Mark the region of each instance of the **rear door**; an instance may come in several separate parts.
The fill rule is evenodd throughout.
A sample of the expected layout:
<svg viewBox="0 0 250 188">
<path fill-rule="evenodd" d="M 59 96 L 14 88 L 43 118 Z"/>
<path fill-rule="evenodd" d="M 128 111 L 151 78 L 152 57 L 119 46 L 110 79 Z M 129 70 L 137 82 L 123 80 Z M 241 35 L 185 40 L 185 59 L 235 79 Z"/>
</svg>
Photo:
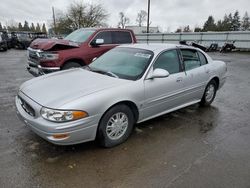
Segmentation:
<svg viewBox="0 0 250 188">
<path fill-rule="evenodd" d="M 129 44 L 133 42 L 132 39 L 131 33 L 128 31 L 113 31 L 112 34 L 113 44 Z"/>
<path fill-rule="evenodd" d="M 181 49 L 182 61 L 185 70 L 186 76 L 185 76 L 183 81 L 185 90 L 185 97 L 189 102 L 201 99 L 203 95 L 207 82 L 209 78 L 209 73 L 207 61 L 206 57 L 201 52 L 194 49 Z"/>
<path fill-rule="evenodd" d="M 162 78 L 147 79 L 144 81 L 145 95 L 145 101 L 143 113 L 144 117 L 145 118 L 157 115 L 164 113 L 163 112 L 178 106 L 184 103 L 183 98 L 183 80 L 186 74 L 182 70 L 180 63 L 179 56 L 177 50 L 170 50 L 162 53 L 156 60 L 152 68 L 153 70 L 159 68 L 167 70 L 170 74 L 168 77 Z"/>
</svg>

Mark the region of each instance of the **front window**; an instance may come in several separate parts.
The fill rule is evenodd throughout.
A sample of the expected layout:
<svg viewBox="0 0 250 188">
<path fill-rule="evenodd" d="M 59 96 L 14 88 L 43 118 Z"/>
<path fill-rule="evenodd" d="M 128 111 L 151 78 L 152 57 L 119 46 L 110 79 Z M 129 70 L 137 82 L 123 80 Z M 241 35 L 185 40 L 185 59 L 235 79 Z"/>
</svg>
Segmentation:
<svg viewBox="0 0 250 188">
<path fill-rule="evenodd" d="M 86 41 L 86 40 L 96 31 L 92 29 L 79 29 L 71 33 L 63 39 L 79 43 L 82 43 Z"/>
<path fill-rule="evenodd" d="M 179 58 L 178 54 L 176 50 L 170 50 L 165 52 L 160 55 L 153 66 L 154 69 L 159 68 L 166 70 L 171 74 L 172 74 L 180 72 L 180 65 Z"/>
<path fill-rule="evenodd" d="M 139 79 L 143 75 L 151 60 L 153 56 L 153 52 L 148 50 L 139 49 L 131 48 L 119 47 L 109 51 L 100 57 L 92 63 L 89 66 L 92 71 L 109 73 L 123 79 L 135 80 Z"/>
<path fill-rule="evenodd" d="M 92 40 L 95 41 L 97 39 L 103 39 L 104 41 L 103 45 L 104 44 L 112 44 L 112 40 L 111 33 L 110 31 L 103 31 L 105 32 L 101 32 L 97 34 L 97 36 Z"/>
</svg>

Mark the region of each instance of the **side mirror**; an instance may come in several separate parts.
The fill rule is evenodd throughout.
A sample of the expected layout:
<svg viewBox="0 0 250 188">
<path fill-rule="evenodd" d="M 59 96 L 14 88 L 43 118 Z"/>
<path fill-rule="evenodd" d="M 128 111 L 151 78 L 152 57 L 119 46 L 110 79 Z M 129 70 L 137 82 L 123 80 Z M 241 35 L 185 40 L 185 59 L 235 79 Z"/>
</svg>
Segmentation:
<svg viewBox="0 0 250 188">
<path fill-rule="evenodd" d="M 97 40 L 93 40 L 91 43 L 92 46 L 98 46 L 102 44 L 104 44 L 104 39 L 95 39 Z"/>
<path fill-rule="evenodd" d="M 152 74 L 148 77 L 149 79 L 160 78 L 168 77 L 170 75 L 168 71 L 164 69 L 156 68 L 158 69 L 153 70 Z"/>
<path fill-rule="evenodd" d="M 94 57 L 92 60 L 93 63 L 97 58 L 98 57 Z"/>
</svg>

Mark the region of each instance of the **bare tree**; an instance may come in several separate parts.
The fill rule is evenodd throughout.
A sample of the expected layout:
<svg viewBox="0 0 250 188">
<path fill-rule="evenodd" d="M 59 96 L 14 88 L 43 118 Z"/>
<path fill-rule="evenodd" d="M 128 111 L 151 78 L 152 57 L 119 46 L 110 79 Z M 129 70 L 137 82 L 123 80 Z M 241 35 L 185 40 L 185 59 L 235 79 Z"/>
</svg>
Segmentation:
<svg viewBox="0 0 250 188">
<path fill-rule="evenodd" d="M 99 4 L 84 4 L 81 2 L 75 2 L 70 5 L 66 13 L 59 12 L 59 14 L 57 14 L 57 18 L 56 23 L 58 32 L 64 34 L 70 33 L 70 32 L 83 27 L 94 27 L 101 26 L 105 24 L 105 21 L 108 16 L 105 9 Z"/>
<path fill-rule="evenodd" d="M 145 10 L 141 10 L 137 15 L 137 17 L 136 22 L 137 22 L 139 27 L 141 27 L 143 24 L 147 19 L 147 12 Z"/>
<path fill-rule="evenodd" d="M 128 24 L 130 20 L 129 19 L 129 18 L 125 16 L 123 12 L 120 12 L 119 14 L 120 20 L 118 24 L 118 27 L 125 28 L 126 24 Z"/>
</svg>

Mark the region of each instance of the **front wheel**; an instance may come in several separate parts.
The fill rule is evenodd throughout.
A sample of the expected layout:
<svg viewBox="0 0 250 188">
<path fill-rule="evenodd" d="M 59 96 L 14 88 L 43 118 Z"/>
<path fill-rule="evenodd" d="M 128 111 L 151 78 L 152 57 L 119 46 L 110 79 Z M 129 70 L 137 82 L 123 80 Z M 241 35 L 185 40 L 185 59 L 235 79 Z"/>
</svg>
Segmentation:
<svg viewBox="0 0 250 188">
<path fill-rule="evenodd" d="M 209 106 L 213 101 L 216 95 L 217 89 L 217 83 L 213 80 L 211 80 L 207 85 L 201 101 L 200 104 L 203 106 Z"/>
<path fill-rule="evenodd" d="M 76 62 L 69 62 L 65 64 L 62 69 L 65 70 L 74 68 L 78 68 L 82 66 L 78 63 Z"/>
<path fill-rule="evenodd" d="M 98 142 L 99 142 L 101 146 L 106 147 L 112 147 L 120 144 L 127 140 L 131 133 L 133 129 L 135 119 L 133 113 L 129 107 L 125 105 L 121 104 L 113 107 L 105 113 L 101 120 L 99 124 L 97 135 Z"/>
</svg>

